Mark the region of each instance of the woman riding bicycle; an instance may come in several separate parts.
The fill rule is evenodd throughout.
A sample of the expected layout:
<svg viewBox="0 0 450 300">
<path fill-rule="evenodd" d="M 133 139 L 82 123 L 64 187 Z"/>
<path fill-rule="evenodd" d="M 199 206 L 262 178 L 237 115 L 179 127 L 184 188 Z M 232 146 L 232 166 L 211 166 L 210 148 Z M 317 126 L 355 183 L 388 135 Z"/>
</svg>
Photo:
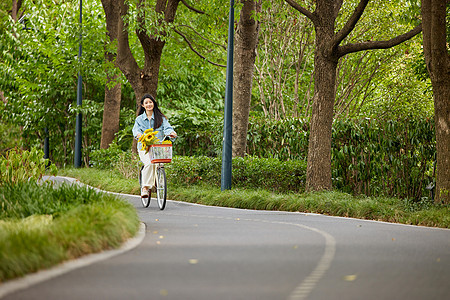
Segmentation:
<svg viewBox="0 0 450 300">
<path fill-rule="evenodd" d="M 156 101 L 153 96 L 149 94 L 145 94 L 142 98 L 140 102 L 141 107 L 137 118 L 136 118 L 134 126 L 132 130 L 134 138 L 138 139 L 144 132 L 146 130 L 151 128 L 158 132 L 156 136 L 161 142 L 166 135 L 174 138 L 178 136 L 164 115 L 159 109 Z M 149 192 L 155 184 L 156 176 L 156 164 L 152 164 L 150 161 L 150 157 L 146 151 L 141 149 L 143 147 L 140 141 L 137 146 L 140 159 L 144 165 L 142 172 L 142 182 L 141 197 L 149 197 Z"/>
</svg>

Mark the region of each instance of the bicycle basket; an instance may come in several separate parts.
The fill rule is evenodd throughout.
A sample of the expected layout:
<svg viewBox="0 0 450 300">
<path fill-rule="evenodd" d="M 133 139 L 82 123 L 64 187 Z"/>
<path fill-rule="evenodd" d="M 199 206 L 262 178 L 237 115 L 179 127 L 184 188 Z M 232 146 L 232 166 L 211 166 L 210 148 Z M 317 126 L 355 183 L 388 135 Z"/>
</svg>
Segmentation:
<svg viewBox="0 0 450 300">
<path fill-rule="evenodd" d="M 155 145 L 150 145 L 150 150 L 149 152 L 151 163 L 170 163 L 172 159 L 172 145 L 170 144 L 153 144 Z"/>
</svg>

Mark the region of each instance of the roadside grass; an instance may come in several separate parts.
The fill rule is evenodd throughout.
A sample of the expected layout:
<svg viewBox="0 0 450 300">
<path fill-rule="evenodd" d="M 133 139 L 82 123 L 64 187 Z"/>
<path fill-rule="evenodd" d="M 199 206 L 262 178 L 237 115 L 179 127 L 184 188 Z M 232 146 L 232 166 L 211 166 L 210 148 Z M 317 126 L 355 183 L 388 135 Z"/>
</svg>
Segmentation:
<svg viewBox="0 0 450 300">
<path fill-rule="evenodd" d="M 0 282 L 50 267 L 67 260 L 107 249 L 117 248 L 125 241 L 136 234 L 139 227 L 139 219 L 133 206 L 115 196 L 97 192 L 91 189 L 64 184 L 54 186 L 50 183 L 40 184 L 31 181 L 23 183 L 13 184 L 0 186 L 0 201 L 2 209 L 0 215 Z"/>
<path fill-rule="evenodd" d="M 203 184 L 190 185 L 172 185 L 168 177 L 168 197 L 175 200 L 208 205 L 260 210 L 271 210 L 314 213 L 337 216 L 416 225 L 433 227 L 450 228 L 450 207 L 442 205 L 433 205 L 429 199 L 421 202 L 385 197 L 357 197 L 337 191 L 312 193 L 276 193 L 260 189 L 251 189 L 235 188 L 231 190 L 221 192 L 219 187 Z M 123 178 L 119 173 L 91 168 L 82 169 L 60 169 L 58 174 L 76 178 L 89 185 L 110 191 L 132 194 L 139 194 L 138 178 Z"/>
<path fill-rule="evenodd" d="M 120 193 L 132 194 L 139 195 L 138 172 L 136 169 L 136 176 L 132 178 L 124 178 L 124 176 L 118 172 L 114 170 L 109 170 L 93 168 L 68 168 L 64 169 L 58 169 L 58 175 L 62 176 L 66 176 L 78 179 L 82 182 L 89 185 L 103 190 Z"/>
</svg>

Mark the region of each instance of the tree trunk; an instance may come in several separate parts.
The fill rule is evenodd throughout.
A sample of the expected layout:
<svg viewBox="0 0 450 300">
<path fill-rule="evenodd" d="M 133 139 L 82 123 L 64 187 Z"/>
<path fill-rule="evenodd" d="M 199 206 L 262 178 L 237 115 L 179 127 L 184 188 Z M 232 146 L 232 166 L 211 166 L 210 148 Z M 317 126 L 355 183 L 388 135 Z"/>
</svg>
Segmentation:
<svg viewBox="0 0 450 300">
<path fill-rule="evenodd" d="M 103 149 L 107 149 L 114 139 L 116 134 L 119 130 L 121 95 L 121 82 L 116 82 L 112 88 L 109 88 L 108 83 L 117 81 L 117 75 L 107 78 L 107 83 L 105 86 L 105 94 L 104 105 L 103 118 L 101 139 L 100 148 Z"/>
<path fill-rule="evenodd" d="M 447 75 L 442 75 L 447 79 L 436 81 L 432 81 L 434 95 L 435 115 L 436 145 L 437 158 L 436 167 L 436 192 L 435 203 L 441 203 L 450 204 L 450 83 L 449 74 L 447 70 Z"/>
<path fill-rule="evenodd" d="M 235 157 L 237 156 L 244 157 L 246 152 L 248 123 L 252 91 L 253 73 L 256 54 L 256 49 L 258 41 L 259 23 L 255 19 L 254 14 L 261 11 L 261 1 L 247 0 L 242 0 L 243 6 L 240 14 L 240 18 L 236 32 L 235 44 L 233 94 L 233 127 L 232 150 L 232 156 Z"/>
<path fill-rule="evenodd" d="M 436 149 L 437 154 L 436 173 L 436 192 L 435 203 L 450 204 L 450 57 L 448 53 L 446 42 L 446 3 L 450 1 L 434 0 L 422 0 L 423 40 L 425 60 L 432 84 L 433 89 L 435 113 Z"/>
<path fill-rule="evenodd" d="M 104 105 L 102 129 L 100 148 L 106 150 L 114 139 L 115 135 L 119 130 L 120 107 L 121 99 L 121 84 L 118 80 L 118 75 L 111 75 L 109 71 L 107 77 L 107 82 L 105 86 L 105 92 Z M 121 13 L 121 6 L 117 3 L 104 1 L 104 9 L 106 14 L 110 20 L 119 20 Z M 111 43 L 118 40 L 119 30 L 123 30 L 123 22 L 107 22 L 107 34 Z M 110 63 L 114 63 L 117 57 L 117 53 L 106 52 L 105 59 Z M 112 83 L 118 81 L 112 88 L 108 86 Z"/>
<path fill-rule="evenodd" d="M 19 11 L 22 5 L 22 0 L 13 0 L 12 3 L 12 5 L 11 16 L 14 21 L 17 22 L 19 18 Z"/>
<path fill-rule="evenodd" d="M 310 191 L 327 190 L 332 190 L 331 169 L 331 142 L 332 126 L 334 111 L 335 89 L 338 58 L 332 53 L 330 43 L 331 43 L 333 30 L 328 29 L 333 26 L 334 20 L 320 27 L 316 27 L 316 49 L 322 49 L 315 52 L 314 65 L 315 66 L 314 77 L 315 82 L 310 129 L 307 164 L 306 190 Z"/>
</svg>

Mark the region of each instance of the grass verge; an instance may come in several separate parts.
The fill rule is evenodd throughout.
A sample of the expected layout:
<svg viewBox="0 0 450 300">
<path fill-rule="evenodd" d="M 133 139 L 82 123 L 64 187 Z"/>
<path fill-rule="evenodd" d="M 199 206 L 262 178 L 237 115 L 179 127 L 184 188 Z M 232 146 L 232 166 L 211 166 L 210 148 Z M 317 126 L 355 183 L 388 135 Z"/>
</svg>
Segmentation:
<svg viewBox="0 0 450 300">
<path fill-rule="evenodd" d="M 428 201 L 418 202 L 386 197 L 357 197 L 344 193 L 334 191 L 330 192 L 310 193 L 291 193 L 285 194 L 269 192 L 265 190 L 243 189 L 235 189 L 221 192 L 220 188 L 203 185 L 181 186 L 171 185 L 169 181 L 168 196 L 176 200 L 209 205 L 261 210 L 297 211 L 323 214 L 336 216 L 357 218 L 424 226 L 450 228 L 450 206 L 434 205 Z M 86 169 L 71 169 L 59 170 L 60 174 L 77 178 L 86 184 L 110 191 L 137 194 L 139 190 L 137 178 L 127 179 L 112 171 L 107 171 L 90 168 Z"/>
<path fill-rule="evenodd" d="M 84 255 L 118 247 L 129 238 L 135 235 L 139 227 L 139 221 L 136 211 L 132 205 L 112 195 L 96 192 L 92 189 L 66 185 L 54 187 L 50 184 L 41 185 L 31 182 L 12 185 L 4 185 L 0 187 L 0 201 L 2 208 L 0 215 L 0 282 L 53 266 L 64 261 Z"/>
</svg>

